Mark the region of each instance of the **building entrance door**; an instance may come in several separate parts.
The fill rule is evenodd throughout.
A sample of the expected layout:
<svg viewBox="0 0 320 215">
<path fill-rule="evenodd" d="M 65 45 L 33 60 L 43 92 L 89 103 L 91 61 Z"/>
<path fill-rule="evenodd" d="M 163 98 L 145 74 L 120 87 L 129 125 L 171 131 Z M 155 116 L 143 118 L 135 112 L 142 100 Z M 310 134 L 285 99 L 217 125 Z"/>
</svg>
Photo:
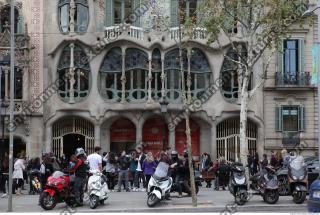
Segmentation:
<svg viewBox="0 0 320 215">
<path fill-rule="evenodd" d="M 81 148 L 85 149 L 85 136 L 84 136 L 80 134 L 68 134 L 63 137 L 63 152 L 68 160 L 69 160 L 70 156 L 75 153 L 75 152 L 77 148 Z"/>
</svg>

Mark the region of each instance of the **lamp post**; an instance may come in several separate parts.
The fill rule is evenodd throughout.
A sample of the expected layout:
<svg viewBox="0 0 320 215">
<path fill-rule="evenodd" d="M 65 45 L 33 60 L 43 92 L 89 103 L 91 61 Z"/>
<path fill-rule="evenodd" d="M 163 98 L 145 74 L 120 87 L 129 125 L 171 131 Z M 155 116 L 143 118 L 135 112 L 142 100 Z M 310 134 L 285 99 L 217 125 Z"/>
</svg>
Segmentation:
<svg viewBox="0 0 320 215">
<path fill-rule="evenodd" d="M 318 108 L 318 133 L 317 131 L 318 137 L 318 158 L 320 163 L 320 64 L 319 66 L 320 60 L 320 53 L 318 53 L 318 63 L 317 80 L 317 84 Z M 317 26 L 318 32 L 317 44 L 318 46 L 318 51 L 320 51 L 320 10 L 317 9 L 320 9 L 320 0 L 318 0 L 317 3 L 317 7 L 312 10 L 308 9 L 302 16 L 304 17 L 308 17 L 314 14 L 315 11 L 317 11 L 318 21 L 318 28 Z M 319 166 L 319 170 L 320 172 L 320 168 Z"/>
<path fill-rule="evenodd" d="M 165 119 L 165 115 L 167 112 L 167 108 L 169 103 L 166 98 L 166 96 L 162 96 L 161 101 L 158 103 L 160 103 L 161 113 L 163 114 L 163 118 Z M 166 138 L 166 123 L 164 122 L 163 139 L 163 150 L 166 150 L 165 140 Z"/>
</svg>

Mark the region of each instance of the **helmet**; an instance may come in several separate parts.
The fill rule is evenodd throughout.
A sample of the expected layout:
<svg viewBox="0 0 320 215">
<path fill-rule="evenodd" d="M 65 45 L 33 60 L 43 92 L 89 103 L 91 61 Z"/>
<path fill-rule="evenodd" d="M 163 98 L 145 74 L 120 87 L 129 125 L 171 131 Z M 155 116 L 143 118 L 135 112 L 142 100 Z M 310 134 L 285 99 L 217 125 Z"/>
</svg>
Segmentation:
<svg viewBox="0 0 320 215">
<path fill-rule="evenodd" d="M 184 156 L 183 154 L 184 158 L 186 158 L 188 157 L 188 151 L 184 151 Z"/>
<path fill-rule="evenodd" d="M 178 152 L 174 150 L 171 152 L 171 155 L 178 155 Z"/>
<path fill-rule="evenodd" d="M 81 155 L 85 155 L 85 152 L 83 148 L 77 148 L 75 154 L 77 156 Z"/>
</svg>

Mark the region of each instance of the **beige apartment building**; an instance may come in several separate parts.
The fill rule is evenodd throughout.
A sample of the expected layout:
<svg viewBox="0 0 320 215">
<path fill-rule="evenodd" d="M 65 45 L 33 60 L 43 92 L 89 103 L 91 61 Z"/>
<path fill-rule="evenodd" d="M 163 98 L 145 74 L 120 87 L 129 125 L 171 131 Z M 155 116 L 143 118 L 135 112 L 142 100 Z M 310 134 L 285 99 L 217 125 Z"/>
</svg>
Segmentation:
<svg viewBox="0 0 320 215">
<path fill-rule="evenodd" d="M 101 146 L 103 150 L 116 152 L 133 150 L 138 144 L 142 144 L 145 150 L 156 153 L 168 146 L 182 154 L 186 147 L 185 122 L 182 118 L 173 129 L 167 125 L 183 112 L 179 50 L 178 6 L 188 16 L 193 16 L 200 20 L 202 14 L 196 11 L 202 0 L 188 0 L 181 4 L 176 0 L 160 0 L 148 2 L 137 0 L 17 0 L 17 38 L 21 36 L 21 54 L 17 59 L 16 88 L 15 113 L 20 122 L 16 124 L 15 137 L 15 153 L 26 149 L 28 156 L 38 156 L 45 152 L 53 152 L 57 156 L 72 154 L 77 147 L 83 147 L 90 154 L 95 146 Z M 306 25 L 303 29 L 293 27 L 292 39 L 283 41 L 283 51 L 275 55 L 268 72 L 268 78 L 263 87 L 258 90 L 250 102 L 248 114 L 248 146 L 250 153 L 269 154 L 271 150 L 292 149 L 304 143 L 304 154 L 314 155 L 317 134 L 316 89 L 311 83 L 312 57 L 312 49 L 317 40 L 317 28 Z M 191 87 L 187 91 L 195 99 L 200 97 L 210 85 L 225 74 L 229 75 L 230 79 L 204 103 L 198 111 L 191 114 L 191 133 L 193 148 L 192 152 L 196 160 L 203 152 L 208 152 L 214 157 L 221 155 L 229 159 L 239 158 L 239 119 L 240 105 L 238 97 L 237 69 L 228 58 L 224 59 L 223 53 L 232 54 L 227 43 L 224 50 L 207 45 L 206 29 L 198 27 L 193 29 L 194 36 L 189 38 L 183 52 L 183 69 L 186 77 L 190 74 Z M 10 34 L 5 16 L 9 1 L 0 0 L 1 17 L 0 24 L 0 64 L 2 68 L 1 90 L 2 108 L 2 150 L 8 146 L 6 127 L 8 119 L 8 64 L 7 59 L 9 44 L 7 39 Z M 168 102 L 167 113 L 161 113 L 160 102 L 165 98 Z M 258 83 L 260 77 L 252 76 L 252 86 Z M 126 25 L 121 24 L 122 20 L 126 20 Z M 262 58 L 259 65 L 264 63 Z"/>
</svg>

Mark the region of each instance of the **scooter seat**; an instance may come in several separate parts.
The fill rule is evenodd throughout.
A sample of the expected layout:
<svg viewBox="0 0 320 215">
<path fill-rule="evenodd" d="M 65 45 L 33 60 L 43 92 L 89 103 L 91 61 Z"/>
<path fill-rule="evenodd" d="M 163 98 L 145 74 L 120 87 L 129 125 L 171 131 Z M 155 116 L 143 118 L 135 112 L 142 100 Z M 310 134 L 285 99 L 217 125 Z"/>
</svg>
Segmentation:
<svg viewBox="0 0 320 215">
<path fill-rule="evenodd" d="M 158 181 L 164 181 L 169 179 L 169 177 L 168 176 L 164 177 L 158 177 L 155 175 L 153 175 L 153 178 Z"/>
</svg>

